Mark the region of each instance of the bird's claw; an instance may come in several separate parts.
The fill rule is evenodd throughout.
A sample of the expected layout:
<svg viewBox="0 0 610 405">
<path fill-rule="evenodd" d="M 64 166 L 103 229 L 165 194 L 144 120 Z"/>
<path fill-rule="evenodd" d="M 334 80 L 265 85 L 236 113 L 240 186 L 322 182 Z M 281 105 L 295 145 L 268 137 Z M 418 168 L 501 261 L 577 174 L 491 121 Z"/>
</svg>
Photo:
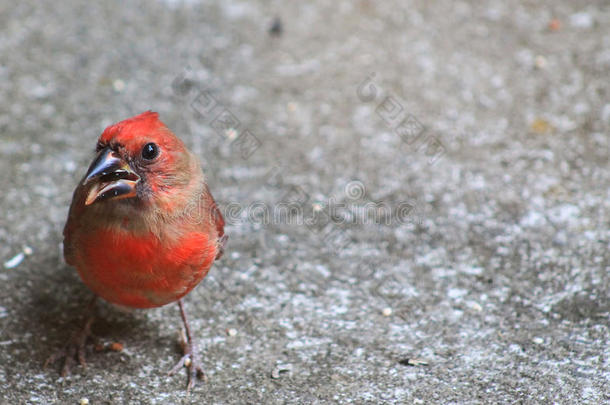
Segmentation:
<svg viewBox="0 0 610 405">
<path fill-rule="evenodd" d="M 74 332 L 70 338 L 62 348 L 47 358 L 43 367 L 45 368 L 63 358 L 64 362 L 61 373 L 62 378 L 70 374 L 71 367 L 74 365 L 76 360 L 84 369 L 86 366 L 86 344 L 88 339 L 94 337 L 91 331 L 91 326 L 95 318 L 89 317 L 82 328 Z"/>
<path fill-rule="evenodd" d="M 206 376 L 198 360 L 193 361 L 191 354 L 185 354 L 179 361 L 168 373 L 169 377 L 173 375 L 185 366 L 188 368 L 187 374 L 188 378 L 187 389 L 188 394 L 194 386 L 196 379 L 206 381 Z"/>
<path fill-rule="evenodd" d="M 206 374 L 203 370 L 198 351 L 197 345 L 193 342 L 187 342 L 182 330 L 181 332 L 181 346 L 182 346 L 184 355 L 182 357 L 177 363 L 168 373 L 169 377 L 173 375 L 183 367 L 187 368 L 188 383 L 187 384 L 187 393 L 189 393 L 194 386 L 197 379 L 205 381 L 207 380 Z"/>
</svg>

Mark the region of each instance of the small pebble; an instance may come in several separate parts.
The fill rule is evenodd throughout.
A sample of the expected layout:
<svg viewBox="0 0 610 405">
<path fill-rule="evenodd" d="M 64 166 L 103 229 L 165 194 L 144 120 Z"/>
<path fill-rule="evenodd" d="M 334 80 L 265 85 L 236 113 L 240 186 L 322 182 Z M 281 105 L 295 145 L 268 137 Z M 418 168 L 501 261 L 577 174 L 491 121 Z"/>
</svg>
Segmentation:
<svg viewBox="0 0 610 405">
<path fill-rule="evenodd" d="M 427 366 L 429 363 L 426 361 L 421 359 L 413 358 L 409 358 L 401 360 L 398 362 L 402 365 L 411 366 Z"/>
<path fill-rule="evenodd" d="M 17 267 L 22 262 L 25 257 L 25 253 L 21 252 L 16 255 L 10 259 L 5 262 L 4 263 L 4 268 L 8 269 L 12 269 Z"/>
<path fill-rule="evenodd" d="M 382 315 L 386 317 L 392 315 L 392 309 L 388 307 L 387 307 L 382 310 Z"/>
<path fill-rule="evenodd" d="M 79 405 L 88 405 L 90 403 L 88 399 L 89 398 L 81 398 L 79 401 Z"/>
<path fill-rule="evenodd" d="M 269 30 L 269 33 L 274 36 L 279 36 L 282 34 L 283 30 L 283 25 L 281 19 L 278 17 L 274 17 L 273 21 Z"/>
<path fill-rule="evenodd" d="M 23 249 L 23 253 L 28 256 L 32 254 L 33 253 L 33 249 L 30 247 L 26 245 Z"/>
<path fill-rule="evenodd" d="M 544 343 L 544 339 L 540 337 L 536 337 L 532 339 L 533 343 L 534 343 L 538 345 L 539 345 Z"/>
<path fill-rule="evenodd" d="M 116 79 L 113 83 L 113 89 L 117 92 L 122 92 L 125 88 L 126 86 L 124 81 L 120 79 Z"/>
<path fill-rule="evenodd" d="M 269 29 L 269 34 L 278 37 L 284 32 L 284 25 L 282 24 L 282 20 L 280 20 L 280 17 L 275 17 L 273 20 Z"/>
<path fill-rule="evenodd" d="M 557 31 L 561 29 L 561 22 L 559 19 L 555 18 L 549 22 L 549 29 L 552 31 Z"/>
<path fill-rule="evenodd" d="M 110 348 L 111 351 L 119 352 L 123 351 L 124 347 L 121 343 L 117 342 L 115 342 L 111 344 L 109 348 Z"/>
<path fill-rule="evenodd" d="M 227 335 L 230 336 L 236 336 L 237 334 L 237 330 L 233 328 L 230 328 L 226 330 Z"/>
<path fill-rule="evenodd" d="M 548 63 L 546 58 L 545 57 L 541 55 L 537 55 L 535 58 L 535 64 L 536 68 L 541 69 L 547 68 L 546 67 Z"/>
<path fill-rule="evenodd" d="M 535 133 L 539 134 L 543 134 L 549 132 L 551 129 L 551 124 L 546 120 L 542 118 L 536 118 L 530 125 L 530 129 Z"/>
<path fill-rule="evenodd" d="M 284 365 L 279 365 L 275 367 L 272 371 L 271 376 L 274 379 L 278 379 L 280 378 L 280 374 L 285 374 L 292 375 L 292 365 L 288 364 Z"/>
</svg>

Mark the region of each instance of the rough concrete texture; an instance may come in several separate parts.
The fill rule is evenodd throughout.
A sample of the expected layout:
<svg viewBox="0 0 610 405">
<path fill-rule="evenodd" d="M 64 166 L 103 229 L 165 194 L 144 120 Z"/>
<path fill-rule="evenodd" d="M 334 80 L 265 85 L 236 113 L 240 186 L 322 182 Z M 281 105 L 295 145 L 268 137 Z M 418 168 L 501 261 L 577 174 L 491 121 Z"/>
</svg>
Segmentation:
<svg viewBox="0 0 610 405">
<path fill-rule="evenodd" d="M 0 403 L 114 403 L 608 403 L 610 399 L 610 213 L 610 4 L 606 1 L 382 1 L 227 1 L 73 2 L 3 1 L 0 10 L 0 257 L 5 266 L 0 267 Z M 178 358 L 177 333 L 181 326 L 176 305 L 128 314 L 103 304 L 93 328 L 103 343 L 122 342 L 123 352 L 89 353 L 87 369 L 77 367 L 69 378 L 59 378 L 59 364 L 43 370 L 42 363 L 76 328 L 89 293 L 60 255 L 61 233 L 73 187 L 91 159 L 95 140 L 106 125 L 151 108 L 202 158 L 212 191 L 224 209 L 230 238 L 226 255 L 185 302 L 196 334 L 204 345 L 208 381 L 187 398 L 185 373 L 169 378 L 164 374 Z M 282 25 L 269 33 L 277 15 Z M 24 246 L 32 249 L 18 264 Z"/>
</svg>

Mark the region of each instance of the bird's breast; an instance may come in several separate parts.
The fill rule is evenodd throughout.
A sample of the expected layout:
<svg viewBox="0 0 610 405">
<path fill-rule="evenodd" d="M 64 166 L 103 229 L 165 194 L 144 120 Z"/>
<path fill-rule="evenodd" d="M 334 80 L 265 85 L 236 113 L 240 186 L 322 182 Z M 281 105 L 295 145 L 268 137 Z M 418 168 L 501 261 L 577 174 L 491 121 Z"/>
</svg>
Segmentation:
<svg viewBox="0 0 610 405">
<path fill-rule="evenodd" d="M 176 301 L 194 288 L 206 275 L 214 260 L 217 250 L 215 241 L 211 241 L 206 233 L 191 231 L 166 241 L 152 233 L 135 234 L 118 228 L 100 229 L 80 234 L 79 245 L 75 252 L 75 266 L 85 284 L 95 293 L 110 302 L 127 307 L 142 308 L 158 307 Z"/>
</svg>

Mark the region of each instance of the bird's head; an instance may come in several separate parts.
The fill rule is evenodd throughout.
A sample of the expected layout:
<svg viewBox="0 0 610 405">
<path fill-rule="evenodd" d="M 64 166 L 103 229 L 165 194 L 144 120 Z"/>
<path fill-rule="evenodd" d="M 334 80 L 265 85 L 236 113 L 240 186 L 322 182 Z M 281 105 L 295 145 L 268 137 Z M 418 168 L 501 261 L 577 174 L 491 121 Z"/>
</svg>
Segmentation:
<svg viewBox="0 0 610 405">
<path fill-rule="evenodd" d="M 168 200 L 188 184 L 191 178 L 193 159 L 181 140 L 172 133 L 159 119 L 157 113 L 149 111 L 110 126 L 101 134 L 96 147 L 96 155 L 80 185 L 87 188 L 85 206 L 111 200 L 134 199 L 147 203 L 162 200 Z"/>
</svg>

